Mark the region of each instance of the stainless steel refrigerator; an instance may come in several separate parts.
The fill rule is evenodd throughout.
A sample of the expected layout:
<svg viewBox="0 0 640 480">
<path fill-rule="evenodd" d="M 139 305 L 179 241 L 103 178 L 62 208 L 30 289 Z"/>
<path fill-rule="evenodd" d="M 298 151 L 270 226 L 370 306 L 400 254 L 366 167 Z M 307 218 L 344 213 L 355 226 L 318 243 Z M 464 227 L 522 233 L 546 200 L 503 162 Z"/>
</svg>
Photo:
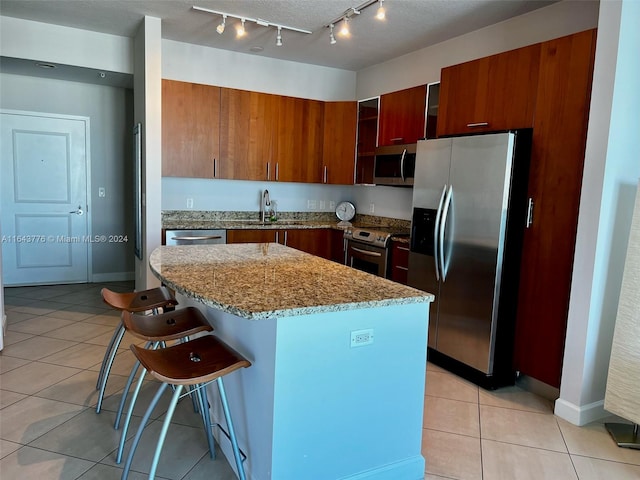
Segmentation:
<svg viewBox="0 0 640 480">
<path fill-rule="evenodd" d="M 518 282 L 523 233 L 528 221 L 527 183 L 531 148 L 531 129 L 512 132 L 418 141 L 414 182 L 412 227 L 408 279 L 409 285 L 436 294 L 436 300 L 431 306 L 428 344 L 430 360 L 486 388 L 494 388 L 513 383 L 515 376 L 513 368 L 513 345 L 517 306 Z"/>
</svg>

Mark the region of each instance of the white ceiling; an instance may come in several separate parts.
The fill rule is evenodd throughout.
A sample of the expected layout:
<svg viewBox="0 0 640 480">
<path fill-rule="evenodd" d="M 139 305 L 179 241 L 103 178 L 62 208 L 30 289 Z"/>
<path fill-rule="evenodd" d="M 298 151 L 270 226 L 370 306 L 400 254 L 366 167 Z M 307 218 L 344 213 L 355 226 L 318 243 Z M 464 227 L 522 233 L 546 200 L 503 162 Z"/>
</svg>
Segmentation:
<svg viewBox="0 0 640 480">
<path fill-rule="evenodd" d="M 507 19 L 547 5 L 554 1 L 526 0 L 384 0 L 387 19 L 383 23 L 375 19 L 377 5 L 373 5 L 351 19 L 351 38 L 343 39 L 337 36 L 338 44 L 330 45 L 327 24 L 339 17 L 348 9 L 362 5 L 366 0 L 0 0 L 0 15 L 38 21 L 123 36 L 133 37 L 141 19 L 146 15 L 162 18 L 162 38 L 228 50 L 355 71 L 448 39 Z M 220 36 L 214 29 L 220 22 L 220 16 L 193 10 L 193 5 L 312 31 L 311 35 L 283 30 L 283 46 L 276 47 L 276 29 L 246 23 L 247 35 L 244 39 L 236 39 L 233 19 L 228 19 L 226 31 Z M 250 47 L 263 47 L 260 53 L 251 52 Z"/>
</svg>

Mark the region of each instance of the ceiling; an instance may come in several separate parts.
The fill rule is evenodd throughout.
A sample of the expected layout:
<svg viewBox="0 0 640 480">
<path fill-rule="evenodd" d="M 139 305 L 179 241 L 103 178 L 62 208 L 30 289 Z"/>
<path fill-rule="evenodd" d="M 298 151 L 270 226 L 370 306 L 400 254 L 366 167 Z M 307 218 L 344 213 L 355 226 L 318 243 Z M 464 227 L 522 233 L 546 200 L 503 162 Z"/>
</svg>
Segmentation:
<svg viewBox="0 0 640 480">
<path fill-rule="evenodd" d="M 133 37 L 144 15 L 162 18 L 162 38 L 227 50 L 293 61 L 357 71 L 367 67 L 481 28 L 547 5 L 554 1 L 525 0 L 385 0 L 386 19 L 381 22 L 375 18 L 378 5 L 374 4 L 351 18 L 351 38 L 345 39 L 336 34 L 337 44 L 330 45 L 327 24 L 340 17 L 349 9 L 362 5 L 366 0 L 0 0 L 0 15 L 124 36 Z M 221 35 L 216 32 L 221 16 L 194 10 L 194 6 L 225 12 L 238 17 L 247 17 L 312 31 L 310 35 L 283 30 L 281 47 L 276 46 L 276 29 L 263 27 L 253 23 L 246 22 L 247 35 L 241 39 L 236 38 L 234 25 L 240 21 L 228 18 L 226 31 Z M 263 48 L 258 52 L 251 51 L 252 46 Z"/>
</svg>

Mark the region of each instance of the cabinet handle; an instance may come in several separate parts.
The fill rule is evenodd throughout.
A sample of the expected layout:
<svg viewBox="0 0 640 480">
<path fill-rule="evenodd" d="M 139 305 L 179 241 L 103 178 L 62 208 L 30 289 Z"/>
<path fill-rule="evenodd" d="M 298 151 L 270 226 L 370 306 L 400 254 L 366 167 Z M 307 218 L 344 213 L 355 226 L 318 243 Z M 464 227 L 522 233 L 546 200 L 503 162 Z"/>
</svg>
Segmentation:
<svg viewBox="0 0 640 480">
<path fill-rule="evenodd" d="M 275 180 L 278 181 L 279 179 L 279 162 L 276 163 L 275 174 Z"/>
<path fill-rule="evenodd" d="M 403 137 L 398 137 L 394 138 L 392 138 L 389 140 L 393 142 L 397 141 L 401 141 L 405 138 Z"/>
<path fill-rule="evenodd" d="M 285 231 L 284 234 L 284 245 L 286 246 L 288 242 L 288 231 Z"/>
<path fill-rule="evenodd" d="M 275 233 L 275 243 L 278 243 L 279 241 L 279 233 L 277 230 Z"/>
<path fill-rule="evenodd" d="M 482 127 L 489 126 L 489 123 L 487 122 L 480 122 L 476 123 L 471 123 L 467 124 L 468 129 L 469 128 L 478 127 Z"/>
<path fill-rule="evenodd" d="M 266 165 L 267 167 L 267 172 L 266 176 L 267 178 L 265 179 L 270 180 L 270 164 L 268 161 Z"/>
<path fill-rule="evenodd" d="M 402 247 L 398 246 L 397 249 L 403 251 L 409 251 L 410 249 L 406 247 Z"/>
<path fill-rule="evenodd" d="M 327 184 L 327 167 L 325 164 L 324 168 L 323 177 L 323 183 Z"/>
<path fill-rule="evenodd" d="M 408 268 L 406 267 L 401 266 L 397 265 L 396 268 L 404 271 L 408 271 Z"/>
<path fill-rule="evenodd" d="M 528 201 L 527 211 L 526 224 L 525 223 L 526 228 L 531 228 L 533 222 L 533 218 L 534 202 L 532 198 L 529 198 Z"/>
<path fill-rule="evenodd" d="M 217 174 L 217 161 L 215 157 L 213 160 L 213 177 L 216 178 Z"/>
</svg>

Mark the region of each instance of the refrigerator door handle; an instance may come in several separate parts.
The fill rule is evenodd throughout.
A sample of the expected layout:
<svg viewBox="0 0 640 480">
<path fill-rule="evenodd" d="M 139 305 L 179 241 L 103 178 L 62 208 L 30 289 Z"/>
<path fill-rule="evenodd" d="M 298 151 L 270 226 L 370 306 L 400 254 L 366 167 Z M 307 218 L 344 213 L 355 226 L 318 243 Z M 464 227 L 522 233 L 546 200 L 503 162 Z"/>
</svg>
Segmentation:
<svg viewBox="0 0 640 480">
<path fill-rule="evenodd" d="M 407 149 L 405 148 L 402 153 L 400 163 L 400 169 L 401 177 L 403 184 L 405 181 L 404 168 L 404 164 L 405 156 L 407 152 Z"/>
<path fill-rule="evenodd" d="M 449 210 L 451 204 L 452 194 L 452 185 L 449 185 L 449 190 L 448 190 L 442 213 L 442 218 L 440 224 L 439 238 L 440 252 L 441 250 L 440 259 L 440 272 L 442 279 L 443 284 L 446 280 L 445 254 L 444 247 L 444 241 L 446 222 Z"/>
<path fill-rule="evenodd" d="M 438 240 L 439 238 L 440 222 L 442 215 L 442 211 L 444 203 L 446 193 L 447 189 L 447 184 L 444 184 L 437 211 L 436 216 L 434 231 L 434 256 L 435 270 L 436 280 L 439 281 L 440 279 L 439 262 L 440 252 L 440 248 Z"/>
</svg>

